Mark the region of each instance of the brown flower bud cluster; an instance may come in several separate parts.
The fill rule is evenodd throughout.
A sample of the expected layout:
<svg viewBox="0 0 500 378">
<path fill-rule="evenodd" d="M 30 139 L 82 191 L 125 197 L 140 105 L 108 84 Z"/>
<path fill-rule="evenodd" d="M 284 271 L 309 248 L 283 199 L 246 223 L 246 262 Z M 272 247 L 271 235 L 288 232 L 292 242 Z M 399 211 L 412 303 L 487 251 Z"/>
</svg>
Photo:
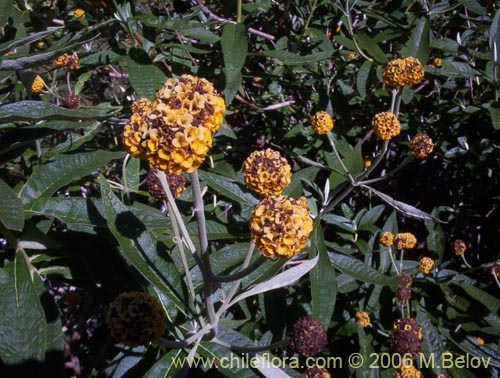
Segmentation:
<svg viewBox="0 0 500 378">
<path fill-rule="evenodd" d="M 289 339 L 289 348 L 305 357 L 311 357 L 319 353 L 327 344 L 327 335 L 323 326 L 319 320 L 311 316 L 305 316 L 300 318 L 294 323 L 291 335 Z"/>
<path fill-rule="evenodd" d="M 179 79 L 168 79 L 161 90 L 156 94 L 155 101 L 149 106 L 146 101 L 131 108 L 135 110 L 123 132 L 123 142 L 127 151 L 133 156 L 149 161 L 151 167 L 159 169 L 167 173 L 179 174 L 183 172 L 191 173 L 203 163 L 212 144 L 212 136 L 222 123 L 225 112 L 225 104 L 223 99 L 215 90 L 212 84 L 205 79 L 183 74 Z"/>
<path fill-rule="evenodd" d="M 112 336 L 116 341 L 132 347 L 151 342 L 156 342 L 166 329 L 165 319 L 166 315 L 162 307 L 154 297 L 142 292 L 126 292 L 119 295 L 111 304 L 107 312 L 106 323 L 110 331 Z"/>
<path fill-rule="evenodd" d="M 53 59 L 53 63 L 56 67 L 60 68 L 65 67 L 69 70 L 75 70 L 80 68 L 80 63 L 78 55 L 75 51 L 71 55 L 67 53 L 65 53 L 54 60 Z"/>
<path fill-rule="evenodd" d="M 414 359 L 418 357 L 422 350 L 422 332 L 421 328 L 415 320 L 408 317 L 397 319 L 392 328 L 391 351 L 394 353 L 400 354 L 401 357 L 410 356 Z"/>
<path fill-rule="evenodd" d="M 434 148 L 434 144 L 432 140 L 428 135 L 424 133 L 420 133 L 415 135 L 411 140 L 409 146 L 412 153 L 415 157 L 421 159 L 426 157 L 431 154 Z"/>
</svg>

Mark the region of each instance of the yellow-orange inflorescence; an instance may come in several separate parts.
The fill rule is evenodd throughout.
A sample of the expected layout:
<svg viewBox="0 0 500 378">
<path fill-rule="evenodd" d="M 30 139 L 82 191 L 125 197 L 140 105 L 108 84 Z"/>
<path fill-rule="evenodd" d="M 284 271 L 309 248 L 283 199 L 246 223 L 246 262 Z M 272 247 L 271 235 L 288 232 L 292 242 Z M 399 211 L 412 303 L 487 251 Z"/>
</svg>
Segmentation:
<svg viewBox="0 0 500 378">
<path fill-rule="evenodd" d="M 151 167 L 170 173 L 179 174 L 183 172 L 191 173 L 202 164 L 212 144 L 213 133 L 220 127 L 225 111 L 225 103 L 215 90 L 212 84 L 205 79 L 183 74 L 179 79 L 168 79 L 161 90 L 157 93 L 150 111 L 148 105 L 133 107 L 133 113 L 123 132 L 123 142 L 127 151 L 133 156 L 149 161 Z"/>
<path fill-rule="evenodd" d="M 394 374 L 394 378 L 419 378 L 421 377 L 421 373 L 412 365 L 404 365 L 404 364 L 397 370 L 396 370 Z"/>
<path fill-rule="evenodd" d="M 424 70 L 423 66 L 417 58 L 411 57 L 401 58 L 391 60 L 385 67 L 382 75 L 384 83 L 392 87 L 404 85 L 414 85 L 420 83 L 424 76 Z"/>
<path fill-rule="evenodd" d="M 370 317 L 368 313 L 363 311 L 358 311 L 360 312 L 356 312 L 355 316 L 356 322 L 364 328 L 365 328 L 371 325 L 371 321 Z"/>
<path fill-rule="evenodd" d="M 75 9 L 73 13 L 74 13 L 75 18 L 79 20 L 84 19 L 86 14 L 84 9 L 78 8 L 76 9 Z"/>
<path fill-rule="evenodd" d="M 331 378 L 331 376 L 329 372 L 325 368 L 319 367 L 311 367 L 304 372 L 304 378 Z"/>
<path fill-rule="evenodd" d="M 381 244 L 388 247 L 393 245 L 394 239 L 394 235 L 390 232 L 388 231 L 384 231 L 380 236 L 379 240 L 380 244 Z"/>
<path fill-rule="evenodd" d="M 497 261 L 492 267 L 491 272 L 498 278 L 500 278 L 500 261 Z"/>
<path fill-rule="evenodd" d="M 395 114 L 388 112 L 382 112 L 375 115 L 372 120 L 372 126 L 375 134 L 380 138 L 384 140 L 388 140 L 400 134 L 400 123 Z"/>
<path fill-rule="evenodd" d="M 394 236 L 394 243 L 396 247 L 396 249 L 400 250 L 403 249 L 411 249 L 415 247 L 417 243 L 416 237 L 413 234 L 409 233 L 399 233 Z"/>
<path fill-rule="evenodd" d="M 428 135 L 424 133 L 419 133 L 421 134 L 417 134 L 411 139 L 409 147 L 413 155 L 418 158 L 424 158 L 431 154 L 434 148 L 434 144 L 432 140 Z"/>
<path fill-rule="evenodd" d="M 275 195 L 279 195 L 290 182 L 291 178 L 291 167 L 285 158 L 281 156 L 279 152 L 273 150 L 269 148 L 262 151 L 255 151 L 247 158 L 243 164 L 242 170 L 244 179 L 249 188 L 254 191 L 263 196 Z"/>
<path fill-rule="evenodd" d="M 31 89 L 32 93 L 39 93 L 43 90 L 44 86 L 44 82 L 42 78 L 41 77 L 37 75 L 33 81 L 32 84 Z"/>
<path fill-rule="evenodd" d="M 110 331 L 112 336 L 116 341 L 132 347 L 151 342 L 156 342 L 166 329 L 165 319 L 166 315 L 162 307 L 154 297 L 142 292 L 127 292 L 119 295 L 111 304 L 108 310 L 106 318 L 106 323 Z"/>
<path fill-rule="evenodd" d="M 153 109 L 152 102 L 147 98 L 140 98 L 136 100 L 131 104 L 131 109 L 132 113 L 138 113 L 141 115 L 147 115 L 151 113 Z"/>
<path fill-rule="evenodd" d="M 65 67 L 70 70 L 75 70 L 80 68 L 80 65 L 79 58 L 76 52 L 73 52 L 71 55 L 67 53 L 65 53 L 54 60 L 53 59 L 53 63 L 57 68 Z"/>
<path fill-rule="evenodd" d="M 301 197 L 296 199 L 282 195 L 280 196 L 270 196 L 262 200 L 256 207 L 253 212 L 250 227 L 252 240 L 256 245 L 259 251 L 266 257 L 283 257 L 288 258 L 293 256 L 303 249 L 306 245 L 313 227 L 313 223 L 308 208 L 305 197 Z"/>
<path fill-rule="evenodd" d="M 57 67 L 65 67 L 69 60 L 69 55 L 68 53 L 64 53 L 64 54 L 60 56 L 53 60 L 53 64 Z"/>
<path fill-rule="evenodd" d="M 311 125 L 314 130 L 316 134 L 325 134 L 329 131 L 334 128 L 334 123 L 332 117 L 325 111 L 318 111 L 312 116 L 310 121 Z"/>
<path fill-rule="evenodd" d="M 428 257 L 423 257 L 419 260 L 418 269 L 419 271 L 424 274 L 427 275 L 431 273 L 433 269 L 435 264 L 434 260 Z"/>
</svg>

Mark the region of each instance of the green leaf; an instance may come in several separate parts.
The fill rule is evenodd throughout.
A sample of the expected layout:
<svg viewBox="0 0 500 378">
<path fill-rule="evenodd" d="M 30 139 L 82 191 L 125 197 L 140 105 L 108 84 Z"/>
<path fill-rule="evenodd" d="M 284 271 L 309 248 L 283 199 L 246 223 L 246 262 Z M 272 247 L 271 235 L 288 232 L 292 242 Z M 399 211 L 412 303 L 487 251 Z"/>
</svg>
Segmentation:
<svg viewBox="0 0 500 378">
<path fill-rule="evenodd" d="M 102 129 L 102 122 L 93 122 L 91 123 L 87 123 L 83 125 L 80 131 L 84 133 L 67 133 L 67 140 L 59 144 L 54 148 L 44 155 L 46 157 L 51 157 L 57 154 L 62 153 L 67 153 L 73 151 L 77 149 L 85 143 L 93 139 Z"/>
<path fill-rule="evenodd" d="M 275 276 L 269 280 L 256 285 L 249 290 L 237 296 L 230 304 L 231 306 L 246 298 L 262 293 L 272 290 L 288 286 L 294 283 L 316 266 L 319 256 L 317 256 L 310 260 L 306 261 Z"/>
<path fill-rule="evenodd" d="M 290 184 L 283 190 L 283 194 L 294 198 L 303 195 L 303 182 L 304 180 L 308 181 L 313 182 L 318 173 L 320 169 L 316 167 L 307 167 L 296 172 L 292 175 Z"/>
<path fill-rule="evenodd" d="M 485 12 L 485 10 L 483 6 L 481 6 L 481 4 L 475 0 L 458 0 L 459 3 L 463 5 L 466 9 L 475 14 L 482 16 L 484 16 Z"/>
<path fill-rule="evenodd" d="M 335 253 L 330 253 L 329 256 L 334 266 L 342 272 L 356 278 L 358 280 L 376 285 L 383 285 L 387 286 L 392 285 L 397 285 L 399 281 L 395 278 L 386 276 L 359 260 L 355 258 Z"/>
<path fill-rule="evenodd" d="M 356 87 L 361 97 L 364 98 L 367 96 L 368 85 L 368 79 L 370 75 L 371 70 L 373 66 L 373 62 L 366 60 L 361 66 L 357 74 L 356 79 Z"/>
<path fill-rule="evenodd" d="M 13 50 L 20 46 L 25 46 L 44 38 L 45 38 L 63 29 L 59 27 L 51 28 L 51 29 L 35 33 L 32 33 L 27 37 L 4 43 L 0 45 L 0 55 L 4 55 L 5 53 Z M 8 1 L 2 2 L 1 1 L 2 5 L 0 7 L 1 17 L 5 15 L 1 8 L 5 8 L 5 4 L 10 4 Z M 0 27 L 3 27 L 6 23 L 0 22 Z M 8 8 L 11 5 L 7 5 Z"/>
<path fill-rule="evenodd" d="M 497 10 L 491 24 L 489 32 L 489 45 L 491 50 L 494 50 L 493 45 L 497 44 L 497 48 L 499 47 L 497 41 L 498 43 L 498 41 L 500 37 L 500 9 L 498 10 Z"/>
<path fill-rule="evenodd" d="M 221 45 L 223 54 L 224 64 L 224 70 L 226 82 L 224 92 L 227 105 L 232 101 L 242 82 L 242 76 L 241 71 L 245 63 L 248 47 L 245 25 L 240 23 L 235 24 L 227 23 L 223 28 Z"/>
<path fill-rule="evenodd" d="M 485 104 L 484 107 L 486 107 L 490 115 L 493 127 L 496 130 L 500 130 L 500 106 L 497 104 Z"/>
<path fill-rule="evenodd" d="M 63 154 L 55 156 L 52 160 L 44 164 L 35 167 L 32 174 L 21 190 L 20 196 L 24 203 L 43 196 L 50 196 L 57 190 L 63 186 L 71 183 L 74 179 L 82 177 L 87 175 L 108 163 L 112 160 L 123 156 L 124 152 L 111 152 L 99 150 L 91 153 L 79 153 L 63 155 Z"/>
<path fill-rule="evenodd" d="M 175 366 L 174 361 L 182 361 L 186 356 L 186 352 L 180 348 L 176 350 L 172 350 L 167 353 L 160 358 L 142 377 L 143 378 L 173 377 L 175 377 L 177 372 L 181 370 L 181 366 Z"/>
<path fill-rule="evenodd" d="M 456 275 L 451 282 L 453 284 L 461 287 L 471 297 L 486 307 L 491 313 L 496 314 L 500 309 L 500 301 L 498 298 L 475 286 L 474 285 L 474 281 L 465 276 L 461 275 Z"/>
<path fill-rule="evenodd" d="M 309 273 L 311 285 L 312 312 L 315 317 L 321 321 L 325 329 L 328 329 L 329 324 L 335 308 L 337 290 L 335 272 L 333 268 L 327 252 L 324 240 L 322 227 L 317 221 L 311 239 L 312 246 L 310 256 L 319 255 L 318 263 Z"/>
<path fill-rule="evenodd" d="M 385 209 L 385 205 L 379 205 L 374 207 L 365 213 L 361 218 L 358 223 L 358 228 L 359 230 L 363 230 L 372 231 L 372 228 L 381 216 Z"/>
<path fill-rule="evenodd" d="M 13 189 L 2 180 L 0 178 L 0 193 L 2 193 L 0 197 L 0 221 L 4 227 L 11 230 L 20 231 L 24 228 L 24 221 L 23 206 L 21 200 L 17 196 Z"/>
<path fill-rule="evenodd" d="M 262 53 L 265 56 L 271 57 L 279 60 L 285 65 L 301 65 L 311 63 L 313 63 L 331 58 L 333 52 L 329 51 L 324 51 L 311 54 L 307 55 L 300 55 L 289 51 L 281 50 L 269 50 Z"/>
<path fill-rule="evenodd" d="M 389 61 L 386 56 L 382 50 L 368 35 L 362 34 L 356 34 L 355 37 L 361 49 L 366 51 L 371 57 L 379 63 L 385 64 Z"/>
<path fill-rule="evenodd" d="M 147 280 L 171 301 L 166 304 L 167 310 L 175 312 L 174 306 L 184 313 L 186 305 L 182 295 L 181 280 L 179 273 L 167 253 L 147 229 L 138 217 L 114 195 L 107 181 L 101 176 L 99 180 L 101 186 L 102 198 L 107 222 L 109 229 L 120 245 L 120 251 L 125 260 L 135 268 Z"/>
<path fill-rule="evenodd" d="M 153 99 L 157 90 L 161 89 L 165 81 L 166 77 L 160 69 L 154 65 L 150 57 L 144 50 L 137 48 L 131 48 L 127 58 L 127 65 L 130 82 L 138 97 L 145 97 L 151 99 Z"/>
<path fill-rule="evenodd" d="M 201 27 L 196 27 L 198 28 L 193 28 L 182 30 L 180 33 L 185 36 L 197 39 L 202 43 L 213 44 L 219 41 L 220 37 L 216 35 L 216 34 L 205 28 Z"/>
<path fill-rule="evenodd" d="M 244 184 L 235 180 L 209 172 L 199 170 L 200 179 L 206 183 L 209 187 L 219 194 L 237 202 L 243 203 L 254 208 L 260 201 L 250 192 L 249 192 Z"/>
<path fill-rule="evenodd" d="M 432 220 L 441 223 L 447 223 L 431 215 L 412 206 L 402 202 L 396 200 L 389 196 L 370 187 L 366 187 L 370 192 L 376 195 L 380 198 L 385 202 L 392 206 L 395 210 L 404 215 L 409 217 L 426 220 Z"/>
<path fill-rule="evenodd" d="M 106 114 L 104 109 L 98 110 L 88 109 L 84 111 L 67 109 L 39 101 L 20 101 L 0 106 L 0 123 L 22 121 L 55 120 L 70 120 L 74 121 L 84 119 L 107 119 L 112 113 Z"/>
<path fill-rule="evenodd" d="M 6 261 L 0 272 L 0 316 L 0 360 L 7 365 L 18 365 L 30 360 L 43 363 L 45 359 L 48 345 L 53 343 L 52 335 L 49 336 L 45 315 L 30 269 L 27 256 L 23 252 L 17 251 L 13 262 Z"/>
<path fill-rule="evenodd" d="M 430 29 L 430 20 L 424 17 L 419 19 L 416 24 L 412 31 L 412 35 L 402 51 L 402 55 L 405 57 L 415 57 L 419 59 L 421 63 L 425 65 L 429 58 Z"/>
</svg>

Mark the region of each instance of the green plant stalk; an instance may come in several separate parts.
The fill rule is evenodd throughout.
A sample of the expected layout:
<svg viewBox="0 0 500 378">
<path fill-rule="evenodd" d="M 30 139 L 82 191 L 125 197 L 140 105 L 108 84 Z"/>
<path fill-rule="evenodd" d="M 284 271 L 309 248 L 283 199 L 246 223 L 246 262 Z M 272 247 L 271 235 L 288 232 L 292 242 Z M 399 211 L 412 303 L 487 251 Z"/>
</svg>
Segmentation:
<svg viewBox="0 0 500 378">
<path fill-rule="evenodd" d="M 120 20 L 123 24 L 125 24 L 127 32 L 129 35 L 135 47 L 136 46 L 138 45 L 133 31 L 130 26 L 128 20 L 124 18 L 120 8 L 116 0 L 112 0 L 113 5 L 116 10 L 116 14 L 119 16 Z"/>
<path fill-rule="evenodd" d="M 237 5 L 237 23 L 241 23 L 242 21 L 242 0 L 238 0 Z"/>
<path fill-rule="evenodd" d="M 328 139 L 331 146 L 333 150 L 335 155 L 346 174 L 348 176 L 351 183 L 352 184 L 354 183 L 354 179 L 342 160 L 336 148 L 332 133 L 328 130 L 327 135 Z"/>
<path fill-rule="evenodd" d="M 394 257 L 392 253 L 392 251 L 390 247 L 387 247 L 390 258 L 394 268 L 397 274 L 399 275 L 400 273 L 397 267 L 397 265 L 394 259 Z"/>
<path fill-rule="evenodd" d="M 212 295 L 212 282 L 211 278 L 212 274 L 210 257 L 208 247 L 208 239 L 206 229 L 206 224 L 203 199 L 202 197 L 198 171 L 196 170 L 190 174 L 191 180 L 191 184 L 196 215 L 198 228 L 198 232 L 200 247 L 200 251 L 202 262 L 201 270 L 202 270 L 204 286 L 204 299 L 209 321 L 212 326 L 213 336 L 217 336 L 217 320 Z"/>
<path fill-rule="evenodd" d="M 317 5 L 317 0 L 314 0 L 314 1 L 307 19 L 304 25 L 304 27 L 301 33 L 301 37 L 303 35 L 308 28 L 311 21 L 314 13 L 316 9 Z"/>
</svg>

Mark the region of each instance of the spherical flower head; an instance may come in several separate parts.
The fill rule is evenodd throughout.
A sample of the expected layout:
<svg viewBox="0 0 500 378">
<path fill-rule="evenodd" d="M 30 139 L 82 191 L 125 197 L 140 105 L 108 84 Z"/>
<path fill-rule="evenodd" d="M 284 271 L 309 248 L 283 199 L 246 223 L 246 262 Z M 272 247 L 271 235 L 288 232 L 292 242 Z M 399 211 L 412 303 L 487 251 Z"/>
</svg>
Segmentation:
<svg viewBox="0 0 500 378">
<path fill-rule="evenodd" d="M 421 63 L 417 58 L 412 57 L 408 57 L 404 59 L 405 63 L 404 82 L 405 85 L 415 85 L 421 82 L 425 74 L 423 65 Z"/>
<path fill-rule="evenodd" d="M 371 321 L 370 317 L 368 313 L 363 311 L 357 311 L 355 315 L 356 322 L 364 328 L 365 328 L 371 325 Z"/>
<path fill-rule="evenodd" d="M 250 227 L 252 241 L 255 243 L 259 251 L 266 257 L 270 258 L 279 257 L 290 258 L 302 250 L 306 245 L 313 227 L 313 223 L 308 208 L 305 197 L 295 199 L 282 195 L 278 196 L 270 196 L 262 200 L 256 207 L 253 212 Z"/>
<path fill-rule="evenodd" d="M 399 285 L 396 289 L 394 296 L 399 302 L 403 303 L 408 301 L 411 299 L 412 293 L 411 288 L 407 286 L 403 285 Z"/>
<path fill-rule="evenodd" d="M 366 168 L 366 169 L 371 167 L 372 163 L 372 157 L 367 155 L 368 156 L 364 156 L 363 163 L 364 168 Z"/>
<path fill-rule="evenodd" d="M 80 8 L 76 9 L 75 9 L 73 13 L 75 18 L 79 20 L 80 20 L 84 19 L 86 14 L 84 10 Z"/>
<path fill-rule="evenodd" d="M 410 275 L 402 273 L 397 276 L 398 280 L 400 281 L 402 285 L 407 287 L 411 287 L 412 283 L 412 279 Z"/>
<path fill-rule="evenodd" d="M 59 68 L 64 67 L 66 66 L 69 60 L 70 55 L 68 53 L 64 53 L 64 54 L 56 58 L 53 62 L 54 65 Z"/>
<path fill-rule="evenodd" d="M 388 112 L 382 112 L 375 115 L 372 120 L 372 125 L 374 133 L 382 140 L 389 140 L 400 134 L 400 123 L 395 114 Z"/>
<path fill-rule="evenodd" d="M 41 77 L 37 75 L 33 81 L 31 87 L 31 92 L 34 93 L 39 93 L 43 90 L 44 86 L 44 82 L 42 78 Z"/>
<path fill-rule="evenodd" d="M 154 172 L 155 171 L 150 171 L 146 178 L 146 186 L 150 195 L 154 198 L 160 201 L 167 201 L 167 197 L 165 191 L 164 191 L 160 181 Z M 166 176 L 170 191 L 176 199 L 184 190 L 186 181 L 184 177 L 180 175 L 172 174 L 167 174 Z"/>
<path fill-rule="evenodd" d="M 106 322 L 112 336 L 116 341 L 133 347 L 147 343 L 157 341 L 164 332 L 166 328 L 165 320 L 166 316 L 162 307 L 156 299 L 145 293 L 139 292 L 127 292 L 119 295 L 111 304 L 108 310 L 106 318 Z"/>
<path fill-rule="evenodd" d="M 423 257 L 419 260 L 418 269 L 419 271 L 425 275 L 427 275 L 431 273 L 433 269 L 435 264 L 434 260 L 428 257 Z"/>
<path fill-rule="evenodd" d="M 348 53 L 346 56 L 347 59 L 350 60 L 354 59 L 356 56 L 356 54 L 351 52 L 352 53 Z"/>
<path fill-rule="evenodd" d="M 399 369 L 395 371 L 394 376 L 394 378 L 421 378 L 421 373 L 412 365 L 407 365 L 403 364 Z"/>
<path fill-rule="evenodd" d="M 414 235 L 410 233 L 399 233 L 394 236 L 394 243 L 396 247 L 398 250 L 405 249 L 411 249 L 415 247 L 417 243 L 417 241 Z"/>
<path fill-rule="evenodd" d="M 456 239 L 453 244 L 453 250 L 455 254 L 455 255 L 459 256 L 464 255 L 467 248 L 465 243 L 463 240 L 457 239 Z"/>
<path fill-rule="evenodd" d="M 307 369 L 304 374 L 304 378 L 331 378 L 331 376 L 329 372 L 325 368 L 317 367 L 312 367 L 308 369 Z"/>
<path fill-rule="evenodd" d="M 312 126 L 315 133 L 320 135 L 325 134 L 332 129 L 333 129 L 334 125 L 332 118 L 326 111 L 317 111 L 312 117 L 310 121 Z"/>
<path fill-rule="evenodd" d="M 500 278 L 500 261 L 497 261 L 492 267 L 491 272 L 492 270 L 492 275 L 493 273 L 496 277 Z"/>
<path fill-rule="evenodd" d="M 133 113 L 129 121 L 124 127 L 122 135 L 122 141 L 126 151 L 131 155 L 140 159 L 144 160 L 147 158 L 148 148 L 148 143 L 151 143 L 151 139 L 149 135 L 151 128 L 151 124 L 149 121 L 147 113 L 137 113 Z"/>
<path fill-rule="evenodd" d="M 393 330 L 391 340 L 391 352 L 399 354 L 403 357 L 407 353 L 414 359 L 418 357 L 422 350 L 422 335 L 421 328 L 415 320 L 411 318 L 400 318 L 394 324 L 392 330 Z"/>
<path fill-rule="evenodd" d="M 436 68 L 441 68 L 442 66 L 442 59 L 437 57 L 435 58 L 434 58 L 431 64 L 433 66 Z"/>
<path fill-rule="evenodd" d="M 431 138 L 425 133 L 420 133 L 422 134 L 417 134 L 411 139 L 409 147 L 413 155 L 417 158 L 421 159 L 426 157 L 431 154 L 434 148 L 434 144 Z"/>
<path fill-rule="evenodd" d="M 405 85 L 414 85 L 420 83 L 424 76 L 424 70 L 423 66 L 417 58 L 411 57 L 401 58 L 391 60 L 385 67 L 382 75 L 384 83 L 389 86 L 393 87 Z"/>
<path fill-rule="evenodd" d="M 64 106 L 69 109 L 76 109 L 80 107 L 80 96 L 73 94 L 69 94 L 64 100 Z"/>
<path fill-rule="evenodd" d="M 481 337 L 475 337 L 475 341 L 476 339 L 477 344 L 481 346 L 485 344 L 484 338 L 483 340 Z"/>
<path fill-rule="evenodd" d="M 132 113 L 137 113 L 142 116 L 143 115 L 147 115 L 151 113 L 153 109 L 152 106 L 152 102 L 147 98 L 138 98 L 138 99 L 134 101 L 131 105 L 131 109 Z"/>
<path fill-rule="evenodd" d="M 69 70 L 76 70 L 80 68 L 80 63 L 79 58 L 76 52 L 73 52 L 68 58 L 68 60 L 66 64 L 66 68 Z"/>
<path fill-rule="evenodd" d="M 327 344 L 327 336 L 324 328 L 319 320 L 311 316 L 305 316 L 300 318 L 294 323 L 291 335 L 289 341 L 289 347 L 294 351 L 305 357 L 311 357 L 319 353 Z"/>
<path fill-rule="evenodd" d="M 290 182 L 291 178 L 291 167 L 285 158 L 281 156 L 279 152 L 273 150 L 269 148 L 265 150 L 253 152 L 245 161 L 242 168 L 244 180 L 249 188 L 254 191 L 263 196 L 275 195 L 279 195 Z"/>
<path fill-rule="evenodd" d="M 391 232 L 387 231 L 386 231 L 382 233 L 379 238 L 379 243 L 387 247 L 392 246 L 394 241 L 394 236 Z"/>
</svg>

